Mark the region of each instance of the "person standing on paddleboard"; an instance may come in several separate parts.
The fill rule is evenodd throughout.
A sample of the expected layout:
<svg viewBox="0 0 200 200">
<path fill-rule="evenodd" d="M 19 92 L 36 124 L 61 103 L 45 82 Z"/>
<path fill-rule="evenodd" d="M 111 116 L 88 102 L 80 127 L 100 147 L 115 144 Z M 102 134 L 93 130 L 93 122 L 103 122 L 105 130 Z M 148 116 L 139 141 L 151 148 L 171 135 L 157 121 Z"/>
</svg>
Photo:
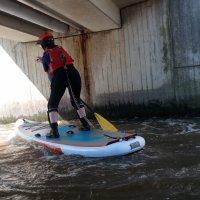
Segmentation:
<svg viewBox="0 0 200 200">
<path fill-rule="evenodd" d="M 69 92 L 72 106 L 76 109 L 77 113 L 82 125 L 80 130 L 89 131 L 90 127 L 86 119 L 86 113 L 83 105 L 80 98 L 81 88 L 81 80 L 80 75 L 76 68 L 75 68 L 73 64 L 74 60 L 61 46 L 55 45 L 53 35 L 50 33 L 45 33 L 41 35 L 40 34 L 37 44 L 41 45 L 44 51 L 43 56 L 37 58 L 42 62 L 44 70 L 48 75 L 48 77 L 51 83 L 51 87 L 50 97 L 48 101 L 48 109 L 47 114 L 49 123 L 51 128 L 51 132 L 45 136 L 51 138 L 59 138 L 58 125 L 58 109 L 59 103 L 67 87 Z"/>
</svg>

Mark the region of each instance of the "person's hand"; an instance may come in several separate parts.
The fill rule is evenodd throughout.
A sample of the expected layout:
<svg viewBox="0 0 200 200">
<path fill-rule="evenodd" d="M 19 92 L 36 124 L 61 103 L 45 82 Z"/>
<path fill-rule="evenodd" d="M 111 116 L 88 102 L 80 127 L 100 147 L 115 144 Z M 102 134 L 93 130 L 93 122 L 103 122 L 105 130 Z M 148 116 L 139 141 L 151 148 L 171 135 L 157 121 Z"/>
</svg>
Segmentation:
<svg viewBox="0 0 200 200">
<path fill-rule="evenodd" d="M 38 62 L 42 62 L 42 57 L 38 56 L 36 60 Z"/>
</svg>

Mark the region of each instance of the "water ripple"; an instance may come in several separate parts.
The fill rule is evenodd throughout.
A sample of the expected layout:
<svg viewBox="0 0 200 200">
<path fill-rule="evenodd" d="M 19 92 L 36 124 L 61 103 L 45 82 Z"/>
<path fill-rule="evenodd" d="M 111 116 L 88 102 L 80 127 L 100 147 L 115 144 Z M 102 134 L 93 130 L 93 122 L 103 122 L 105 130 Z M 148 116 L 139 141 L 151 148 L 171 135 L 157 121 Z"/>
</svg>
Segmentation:
<svg viewBox="0 0 200 200">
<path fill-rule="evenodd" d="M 157 119 L 153 118 L 143 122 L 135 120 L 123 121 L 119 123 L 122 129 L 136 132 L 142 134 L 146 141 L 146 145 L 144 149 L 138 153 L 127 156 L 108 158 L 85 158 L 78 156 L 66 156 L 47 149 L 40 145 L 28 143 L 22 140 L 14 138 L 14 124 L 4 125 L 0 125 L 0 199 L 4 200 L 13 199 L 40 200 L 59 199 L 84 199 L 106 199 L 127 200 L 132 199 L 136 200 L 151 199 L 155 200 L 168 199 L 197 199 L 200 195 L 200 159 L 199 154 L 200 148 L 199 144 L 200 140 L 200 119 Z"/>
</svg>

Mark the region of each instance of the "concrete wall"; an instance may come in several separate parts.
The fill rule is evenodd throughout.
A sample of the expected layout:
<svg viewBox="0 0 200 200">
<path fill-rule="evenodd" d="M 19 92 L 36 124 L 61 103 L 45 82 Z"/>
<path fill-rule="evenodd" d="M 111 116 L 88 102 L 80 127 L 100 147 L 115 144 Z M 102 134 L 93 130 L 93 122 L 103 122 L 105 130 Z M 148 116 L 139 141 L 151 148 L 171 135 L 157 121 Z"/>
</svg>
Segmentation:
<svg viewBox="0 0 200 200">
<path fill-rule="evenodd" d="M 155 99 L 164 102 L 171 100 L 173 98 L 172 75 L 172 65 L 169 63 L 170 57 L 169 53 L 164 56 L 165 52 L 165 49 L 169 50 L 169 40 L 167 32 L 168 28 L 167 13 L 167 1 L 152 0 L 122 10 L 122 29 L 90 35 L 90 54 L 94 83 L 94 92 L 93 99 L 96 104 L 107 104 L 140 103 L 147 103 Z"/>
<path fill-rule="evenodd" d="M 110 31 L 101 32 L 92 34 L 58 39 L 56 43 L 62 45 L 75 59 L 75 65 L 80 71 L 83 83 L 83 99 L 97 106 L 113 105 L 140 104 L 144 104 L 148 105 L 152 102 L 159 101 L 164 105 L 185 103 L 193 107 L 200 107 L 200 80 L 200 75 L 199 71 L 200 61 L 200 49 L 199 36 L 200 30 L 199 26 L 200 22 L 200 16 L 199 12 L 200 6 L 200 1 L 194 0 L 149 0 L 121 10 L 122 20 L 122 28 Z M 47 99 L 49 92 L 49 84 L 46 76 L 41 66 L 35 61 L 37 56 L 43 54 L 34 43 L 23 43 L 15 52 L 15 58 L 17 63 Z M 71 109 L 67 93 L 60 104 L 63 109 Z"/>
<path fill-rule="evenodd" d="M 178 102 L 184 102 L 188 104 L 193 107 L 200 107 L 200 25 L 200 0 L 189 0 L 191 1 L 183 0 L 175 0 L 177 1 L 170 0 L 169 8 L 170 12 L 169 16 L 171 29 L 170 31 L 172 43 L 171 49 L 173 54 L 173 82 L 175 97 Z"/>
</svg>

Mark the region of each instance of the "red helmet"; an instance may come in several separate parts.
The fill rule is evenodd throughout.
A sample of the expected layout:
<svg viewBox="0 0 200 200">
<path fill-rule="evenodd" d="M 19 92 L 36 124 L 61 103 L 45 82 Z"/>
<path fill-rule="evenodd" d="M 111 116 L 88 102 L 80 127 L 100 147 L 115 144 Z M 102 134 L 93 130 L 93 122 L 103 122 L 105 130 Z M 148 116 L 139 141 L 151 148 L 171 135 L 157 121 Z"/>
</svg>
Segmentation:
<svg viewBox="0 0 200 200">
<path fill-rule="evenodd" d="M 53 35 L 52 34 L 47 32 L 48 33 L 45 33 L 39 36 L 37 43 L 38 44 L 42 44 L 42 42 L 45 38 L 49 38 L 53 39 Z"/>
</svg>

